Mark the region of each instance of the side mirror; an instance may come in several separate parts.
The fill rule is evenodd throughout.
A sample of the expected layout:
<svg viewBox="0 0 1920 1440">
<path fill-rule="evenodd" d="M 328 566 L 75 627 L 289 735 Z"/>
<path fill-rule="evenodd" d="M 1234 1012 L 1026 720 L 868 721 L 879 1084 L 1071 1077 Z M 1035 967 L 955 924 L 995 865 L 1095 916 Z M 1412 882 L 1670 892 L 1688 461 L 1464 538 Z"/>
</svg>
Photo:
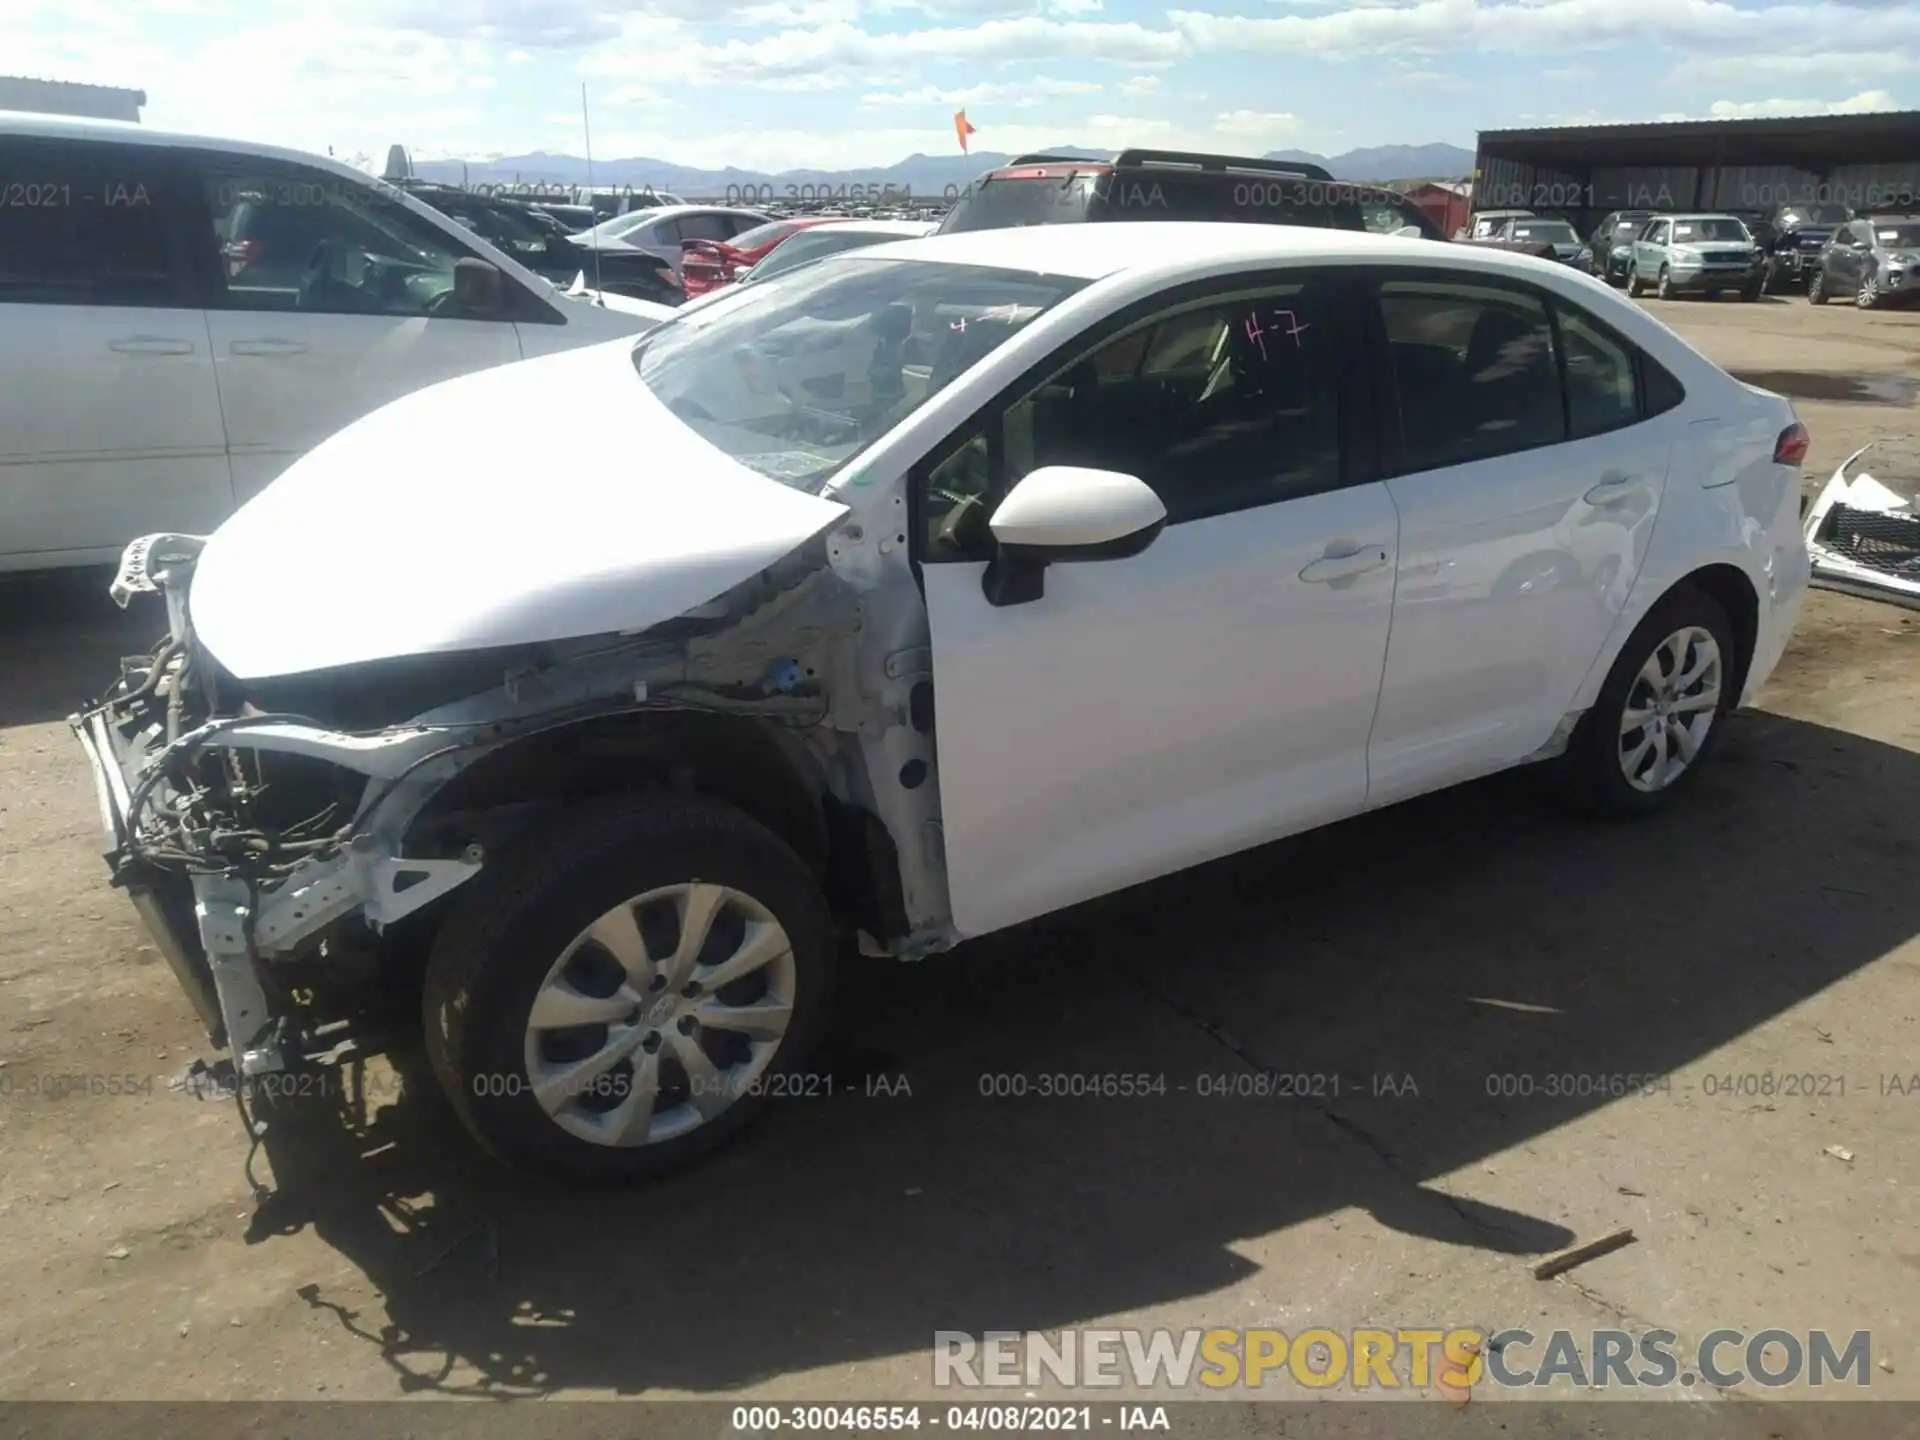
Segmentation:
<svg viewBox="0 0 1920 1440">
<path fill-rule="evenodd" d="M 982 578 L 983 591 L 991 604 L 1002 607 L 1038 599 L 1044 592 L 1044 571 L 1049 564 L 1126 558 L 1147 549 L 1166 523 L 1166 508 L 1156 493 L 1139 478 L 1120 472 L 1072 466 L 1043 466 L 1021 479 L 992 514 L 988 527 L 996 542 L 996 553 Z"/>
<path fill-rule="evenodd" d="M 475 258 L 463 258 L 456 261 L 454 268 L 454 295 L 457 309 L 465 315 L 488 315 L 497 313 L 503 308 L 504 294 L 502 273 L 489 262 Z"/>
</svg>

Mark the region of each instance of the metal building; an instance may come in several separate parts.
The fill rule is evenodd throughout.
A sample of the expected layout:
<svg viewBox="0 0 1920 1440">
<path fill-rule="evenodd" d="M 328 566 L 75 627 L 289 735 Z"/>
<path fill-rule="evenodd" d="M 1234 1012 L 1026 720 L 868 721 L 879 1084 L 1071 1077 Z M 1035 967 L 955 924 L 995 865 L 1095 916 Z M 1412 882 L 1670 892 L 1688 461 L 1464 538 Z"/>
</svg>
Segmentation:
<svg viewBox="0 0 1920 1440">
<path fill-rule="evenodd" d="M 1909 206 L 1920 212 L 1920 110 L 1809 117 L 1665 122 L 1479 132 L 1474 199 L 1475 210 L 1514 207 L 1565 216 L 1584 234 L 1609 211 L 1620 208 L 1759 210 L 1775 204 L 1834 200 L 1857 208 Z"/>
<path fill-rule="evenodd" d="M 139 122 L 147 97 L 145 91 L 35 78 L 0 76 L 0 111 L 19 111 L 99 119 Z"/>
</svg>

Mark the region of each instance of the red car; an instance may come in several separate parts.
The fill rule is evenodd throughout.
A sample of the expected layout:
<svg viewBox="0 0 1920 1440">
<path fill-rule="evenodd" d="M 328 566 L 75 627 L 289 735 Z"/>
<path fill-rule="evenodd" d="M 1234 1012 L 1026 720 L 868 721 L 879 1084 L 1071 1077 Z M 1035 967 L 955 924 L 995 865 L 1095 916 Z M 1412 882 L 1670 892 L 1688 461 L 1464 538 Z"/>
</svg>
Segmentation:
<svg viewBox="0 0 1920 1440">
<path fill-rule="evenodd" d="M 682 242 L 681 277 L 686 297 L 691 298 L 734 282 L 742 272 L 757 264 L 782 242 L 803 229 L 837 220 L 844 221 L 847 216 L 818 216 L 777 220 L 739 233 L 728 241 L 690 239 Z"/>
</svg>

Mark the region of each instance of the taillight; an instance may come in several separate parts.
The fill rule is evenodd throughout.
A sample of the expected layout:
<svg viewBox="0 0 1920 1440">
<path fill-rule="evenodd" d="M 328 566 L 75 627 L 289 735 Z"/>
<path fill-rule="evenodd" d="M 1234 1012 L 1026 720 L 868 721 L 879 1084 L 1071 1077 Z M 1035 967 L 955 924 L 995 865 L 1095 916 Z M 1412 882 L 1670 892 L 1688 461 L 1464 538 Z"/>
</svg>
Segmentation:
<svg viewBox="0 0 1920 1440">
<path fill-rule="evenodd" d="M 1796 421 L 1781 432 L 1777 440 L 1773 458 L 1775 463 L 1798 467 L 1802 465 L 1808 452 L 1810 444 L 1810 435 L 1805 425 Z"/>
<path fill-rule="evenodd" d="M 228 278 L 234 278 L 260 255 L 260 243 L 255 240 L 249 239 L 229 243 L 222 248 L 227 263 Z"/>
</svg>

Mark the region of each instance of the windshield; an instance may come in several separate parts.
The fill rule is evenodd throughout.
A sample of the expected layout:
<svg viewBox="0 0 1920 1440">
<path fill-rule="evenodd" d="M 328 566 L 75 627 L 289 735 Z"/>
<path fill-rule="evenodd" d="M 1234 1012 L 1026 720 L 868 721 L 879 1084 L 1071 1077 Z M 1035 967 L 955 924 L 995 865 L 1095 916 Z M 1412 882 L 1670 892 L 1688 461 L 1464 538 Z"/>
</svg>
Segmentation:
<svg viewBox="0 0 1920 1440">
<path fill-rule="evenodd" d="M 728 242 L 734 249 L 751 250 L 775 245 L 785 237 L 805 228 L 793 220 L 771 222 L 741 232 Z"/>
<path fill-rule="evenodd" d="M 1518 223 L 1513 227 L 1512 234 L 1515 240 L 1557 244 L 1577 243 L 1578 237 L 1570 223 L 1555 221 L 1531 221 Z"/>
<path fill-rule="evenodd" d="M 987 178 L 973 185 L 956 200 L 941 225 L 939 234 L 1044 224 L 1072 223 L 1085 220 L 1098 174 L 1082 171 L 1065 176 L 1019 179 Z"/>
<path fill-rule="evenodd" d="M 602 222 L 576 234 L 573 238 L 580 241 L 599 241 L 618 238 L 639 227 L 660 213 L 656 208 L 631 211 Z"/>
<path fill-rule="evenodd" d="M 1611 232 L 1615 240 L 1636 237 L 1643 231 L 1651 217 L 1647 216 L 1638 216 L 1617 220 Z"/>
<path fill-rule="evenodd" d="M 743 277 L 749 282 L 760 283 L 829 255 L 885 242 L 913 238 L 907 235 L 851 228 L 824 227 L 798 234 L 782 243 Z"/>
<path fill-rule="evenodd" d="M 1846 223 L 1852 218 L 1846 206 L 1839 204 L 1815 204 L 1806 206 L 1792 207 L 1782 212 L 1781 223 L 1786 226 L 1835 226 Z"/>
<path fill-rule="evenodd" d="M 1895 225 L 1884 225 L 1876 226 L 1874 234 L 1881 247 L 1898 248 L 1920 248 L 1920 222 L 1902 222 Z"/>
<path fill-rule="evenodd" d="M 1731 217 L 1706 217 L 1702 218 L 1677 220 L 1674 225 L 1672 238 L 1674 243 L 1682 244 L 1705 241 L 1712 242 L 1747 243 L 1751 240 L 1750 234 L 1739 220 Z"/>
<path fill-rule="evenodd" d="M 795 487 L 814 491 L 842 465 L 1037 317 L 1087 283 L 1080 279 L 985 267 L 847 256 L 830 258 L 765 285 L 756 300 L 684 315 L 641 338 L 633 354 L 640 378 L 670 410 L 708 441 L 749 468 Z"/>
</svg>

